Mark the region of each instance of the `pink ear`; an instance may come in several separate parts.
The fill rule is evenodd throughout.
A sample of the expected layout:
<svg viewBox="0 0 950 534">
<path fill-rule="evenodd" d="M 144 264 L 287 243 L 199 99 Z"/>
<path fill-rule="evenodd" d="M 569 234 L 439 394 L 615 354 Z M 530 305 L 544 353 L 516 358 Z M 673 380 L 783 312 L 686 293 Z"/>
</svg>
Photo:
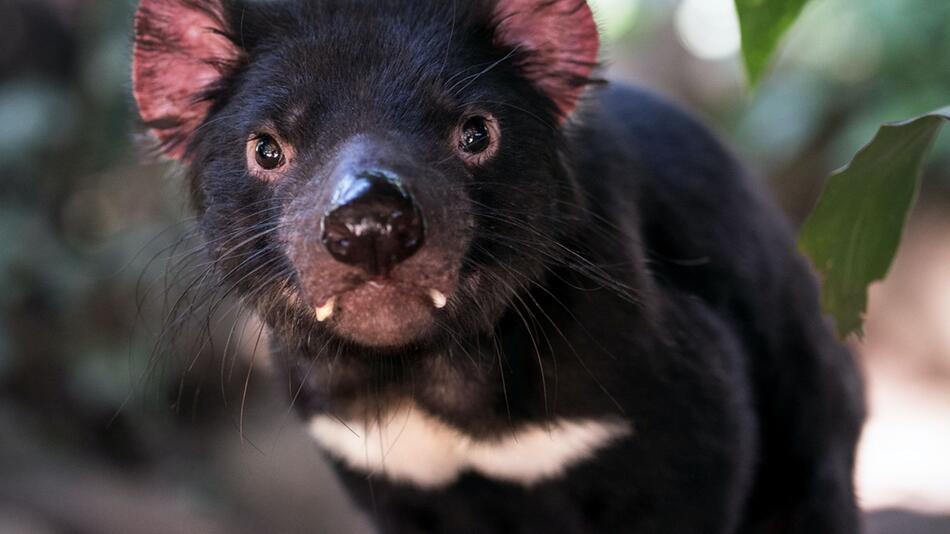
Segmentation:
<svg viewBox="0 0 950 534">
<path fill-rule="evenodd" d="M 546 94 L 554 101 L 564 120 L 573 112 L 597 62 L 600 42 L 595 20 L 586 0 L 497 0 L 496 14 L 498 22 L 497 39 L 502 46 L 524 49 L 529 52 L 529 60 L 521 66 L 526 75 Z"/>
<path fill-rule="evenodd" d="M 211 104 L 204 96 L 238 60 L 240 55 L 238 47 L 227 37 L 221 0 L 142 0 L 135 18 L 135 43 L 133 59 L 133 89 L 141 117 L 160 141 L 166 154 L 175 158 L 182 158 L 189 139 L 207 115 Z"/>
</svg>

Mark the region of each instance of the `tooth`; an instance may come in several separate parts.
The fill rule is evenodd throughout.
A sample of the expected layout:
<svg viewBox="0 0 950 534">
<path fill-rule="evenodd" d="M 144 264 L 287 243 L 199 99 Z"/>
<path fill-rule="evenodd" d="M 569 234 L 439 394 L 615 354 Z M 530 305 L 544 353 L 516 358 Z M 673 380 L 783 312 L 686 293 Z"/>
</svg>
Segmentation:
<svg viewBox="0 0 950 534">
<path fill-rule="evenodd" d="M 439 309 L 443 309 L 447 304 L 447 297 L 441 292 L 435 289 L 431 289 L 429 292 L 429 295 L 435 308 Z"/>
<path fill-rule="evenodd" d="M 323 306 L 316 309 L 316 317 L 318 321 L 322 323 L 328 319 L 333 315 L 335 307 L 336 299 L 337 298 L 333 297 L 328 300 Z"/>
</svg>

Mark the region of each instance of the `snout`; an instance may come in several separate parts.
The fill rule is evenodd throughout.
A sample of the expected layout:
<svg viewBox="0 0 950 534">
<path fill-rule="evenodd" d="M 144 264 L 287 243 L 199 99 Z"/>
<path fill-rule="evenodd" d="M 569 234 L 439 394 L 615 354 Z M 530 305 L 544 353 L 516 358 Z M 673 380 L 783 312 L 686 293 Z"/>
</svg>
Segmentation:
<svg viewBox="0 0 950 534">
<path fill-rule="evenodd" d="M 360 135 L 343 142 L 330 160 L 314 169 L 313 179 L 302 185 L 288 209 L 281 236 L 297 276 L 302 298 L 323 328 L 351 342 L 378 348 L 392 348 L 420 342 L 440 333 L 446 321 L 452 319 L 457 310 L 462 267 L 472 228 L 469 200 L 461 184 L 465 176 L 435 167 L 426 155 L 399 136 Z"/>
<path fill-rule="evenodd" d="M 373 279 L 387 279 L 394 267 L 415 255 L 424 244 L 426 231 L 425 221 L 418 205 L 406 190 L 400 177 L 390 172 L 375 170 L 357 171 L 343 179 L 334 195 L 330 210 L 322 220 L 322 242 L 326 249 L 335 260 L 346 265 L 357 267 Z"/>
</svg>

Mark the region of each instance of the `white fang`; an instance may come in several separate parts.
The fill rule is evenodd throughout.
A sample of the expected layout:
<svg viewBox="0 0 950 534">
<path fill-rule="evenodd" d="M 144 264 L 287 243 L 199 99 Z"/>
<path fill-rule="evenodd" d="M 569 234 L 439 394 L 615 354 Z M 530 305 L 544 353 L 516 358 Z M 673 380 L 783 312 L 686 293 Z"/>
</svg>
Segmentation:
<svg viewBox="0 0 950 534">
<path fill-rule="evenodd" d="M 632 430 L 628 423 L 617 420 L 554 420 L 550 424 L 526 426 L 492 440 L 477 440 L 410 405 L 402 407 L 379 421 L 365 423 L 345 422 L 326 416 L 315 417 L 310 423 L 311 434 L 321 446 L 352 469 L 374 474 L 382 474 L 395 481 L 408 482 L 424 488 L 438 488 L 452 483 L 464 472 L 473 471 L 490 478 L 529 486 L 561 476 L 571 467 L 593 457 L 598 451 L 631 434 Z"/>
<path fill-rule="evenodd" d="M 429 295 L 435 308 L 438 309 L 443 309 L 447 304 L 447 297 L 441 292 L 435 289 L 430 289 Z"/>
<path fill-rule="evenodd" d="M 322 307 L 316 309 L 316 317 L 318 321 L 322 323 L 328 319 L 333 315 L 335 309 L 336 299 L 331 297 Z"/>
</svg>

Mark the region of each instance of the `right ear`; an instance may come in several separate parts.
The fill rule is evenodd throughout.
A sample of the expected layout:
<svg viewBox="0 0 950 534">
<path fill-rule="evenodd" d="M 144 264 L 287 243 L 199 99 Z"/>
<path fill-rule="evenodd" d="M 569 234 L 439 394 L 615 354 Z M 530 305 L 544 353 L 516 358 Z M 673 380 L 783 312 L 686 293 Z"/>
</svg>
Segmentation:
<svg viewBox="0 0 950 534">
<path fill-rule="evenodd" d="M 181 159 L 192 136 L 205 119 L 212 105 L 209 95 L 221 80 L 236 68 L 241 58 L 241 51 L 229 35 L 223 3 L 229 0 L 141 0 L 135 19 L 135 40 L 132 75 L 134 96 L 142 119 L 161 144 L 163 152 L 172 158 Z"/>
</svg>

